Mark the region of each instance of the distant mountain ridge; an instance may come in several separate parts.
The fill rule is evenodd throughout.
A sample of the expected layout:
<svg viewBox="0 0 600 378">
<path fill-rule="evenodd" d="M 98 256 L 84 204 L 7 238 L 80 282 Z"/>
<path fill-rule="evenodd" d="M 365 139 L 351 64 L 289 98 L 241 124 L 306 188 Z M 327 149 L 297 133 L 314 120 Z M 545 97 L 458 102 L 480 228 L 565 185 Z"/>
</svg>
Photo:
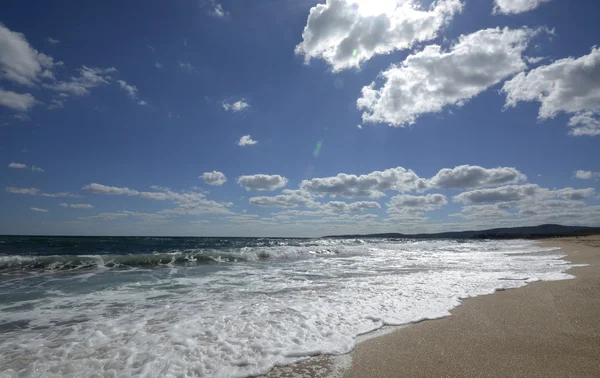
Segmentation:
<svg viewBox="0 0 600 378">
<path fill-rule="evenodd" d="M 522 227 L 500 228 L 476 231 L 466 231 L 452 232 L 411 234 L 393 233 L 388 233 L 357 235 L 347 235 L 325 236 L 325 238 L 402 238 L 425 239 L 505 239 L 528 238 L 541 238 L 557 236 L 582 236 L 596 234 L 600 234 L 600 227 L 566 226 L 554 224 L 543 224 L 545 225 Z"/>
</svg>

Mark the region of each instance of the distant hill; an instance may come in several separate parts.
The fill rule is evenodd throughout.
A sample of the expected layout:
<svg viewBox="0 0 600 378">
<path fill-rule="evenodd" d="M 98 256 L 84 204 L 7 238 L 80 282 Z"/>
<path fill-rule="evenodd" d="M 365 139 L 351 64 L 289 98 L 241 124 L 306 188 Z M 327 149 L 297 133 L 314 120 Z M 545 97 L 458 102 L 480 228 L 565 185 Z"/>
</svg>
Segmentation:
<svg viewBox="0 0 600 378">
<path fill-rule="evenodd" d="M 525 238 L 529 239 L 562 236 L 582 236 L 596 234 L 600 234 L 600 228 L 577 226 L 565 226 L 553 224 L 545 224 L 545 225 L 525 227 L 499 228 L 476 231 L 447 232 L 426 234 L 412 234 L 390 233 L 359 235 L 347 235 L 327 236 L 324 238 L 402 238 L 425 239 L 510 239 Z"/>
</svg>

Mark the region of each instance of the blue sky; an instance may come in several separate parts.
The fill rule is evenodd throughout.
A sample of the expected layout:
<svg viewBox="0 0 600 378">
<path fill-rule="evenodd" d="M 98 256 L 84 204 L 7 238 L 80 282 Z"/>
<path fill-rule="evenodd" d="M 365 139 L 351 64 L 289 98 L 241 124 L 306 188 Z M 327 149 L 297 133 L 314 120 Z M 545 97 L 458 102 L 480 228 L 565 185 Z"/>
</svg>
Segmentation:
<svg viewBox="0 0 600 378">
<path fill-rule="evenodd" d="M 89 2 L 79 7 L 66 2 L 7 1 L 0 18 L 0 234 L 177 235 L 202 236 L 316 236 L 335 233 L 376 232 L 428 232 L 548 223 L 600 225 L 600 148 L 600 55 L 597 20 L 600 4 L 591 0 L 573 3 L 559 0 L 380 0 L 314 0 Z"/>
</svg>

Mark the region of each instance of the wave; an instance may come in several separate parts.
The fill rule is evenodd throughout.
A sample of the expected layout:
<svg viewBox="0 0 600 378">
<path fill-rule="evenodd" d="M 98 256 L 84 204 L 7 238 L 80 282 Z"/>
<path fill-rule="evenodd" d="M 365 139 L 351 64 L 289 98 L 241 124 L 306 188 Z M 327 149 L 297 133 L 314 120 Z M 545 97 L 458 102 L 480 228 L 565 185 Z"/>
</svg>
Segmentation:
<svg viewBox="0 0 600 378">
<path fill-rule="evenodd" d="M 300 248 L 262 248 L 244 247 L 234 251 L 177 251 L 165 253 L 118 255 L 68 255 L 32 256 L 22 255 L 0 256 L 0 273 L 20 271 L 69 271 L 91 269 L 113 269 L 165 267 L 222 263 L 233 263 L 271 259 L 289 259 L 307 257 L 318 255 L 337 255 L 340 250 L 328 248 L 322 249 Z"/>
</svg>

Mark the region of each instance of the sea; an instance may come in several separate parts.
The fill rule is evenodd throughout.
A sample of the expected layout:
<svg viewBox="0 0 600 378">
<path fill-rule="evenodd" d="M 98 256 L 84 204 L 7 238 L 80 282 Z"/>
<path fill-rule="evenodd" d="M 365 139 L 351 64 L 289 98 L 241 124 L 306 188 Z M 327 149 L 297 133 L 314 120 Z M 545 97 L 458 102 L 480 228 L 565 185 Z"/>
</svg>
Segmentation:
<svg viewBox="0 0 600 378">
<path fill-rule="evenodd" d="M 367 239 L 199 238 L 113 237 L 13 237 L 0 237 L 0 377 L 247 377 L 267 373 L 273 366 L 290 364 L 317 355 L 343 355 L 352 351 L 359 337 L 388 326 L 398 326 L 451 315 L 449 311 L 461 304 L 462 299 L 520 287 L 535 281 L 573 279 L 566 271 L 573 266 L 560 258 L 564 256 L 556 248 L 544 248 L 532 241 Z"/>
</svg>

